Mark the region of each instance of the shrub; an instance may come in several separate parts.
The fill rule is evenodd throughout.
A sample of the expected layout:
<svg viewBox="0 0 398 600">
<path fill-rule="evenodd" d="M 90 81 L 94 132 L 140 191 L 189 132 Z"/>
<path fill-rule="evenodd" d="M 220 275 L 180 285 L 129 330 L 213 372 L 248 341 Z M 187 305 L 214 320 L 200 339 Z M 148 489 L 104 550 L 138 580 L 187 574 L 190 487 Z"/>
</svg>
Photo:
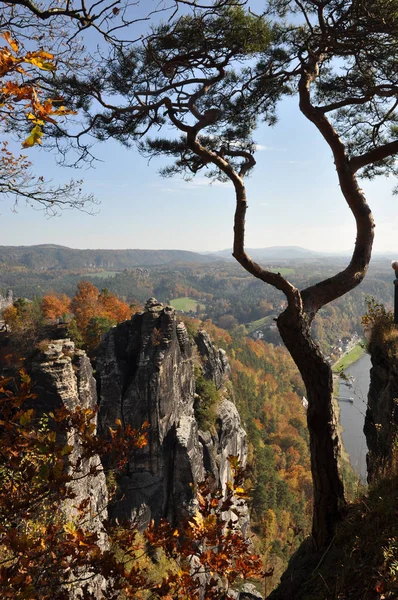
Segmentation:
<svg viewBox="0 0 398 600">
<path fill-rule="evenodd" d="M 213 381 L 205 379 L 200 367 L 195 367 L 195 372 L 196 392 L 197 396 L 194 403 L 194 410 L 199 429 L 206 431 L 206 430 L 215 431 L 216 415 L 216 407 L 220 400 L 220 395 Z"/>
<path fill-rule="evenodd" d="M 374 297 L 367 296 L 366 299 L 367 310 L 361 321 L 368 339 L 368 348 L 370 352 L 373 346 L 385 350 L 387 354 L 391 354 L 391 350 L 395 355 L 395 350 L 398 346 L 398 330 L 395 326 L 392 311 L 388 311 L 383 304 L 379 303 Z"/>
</svg>

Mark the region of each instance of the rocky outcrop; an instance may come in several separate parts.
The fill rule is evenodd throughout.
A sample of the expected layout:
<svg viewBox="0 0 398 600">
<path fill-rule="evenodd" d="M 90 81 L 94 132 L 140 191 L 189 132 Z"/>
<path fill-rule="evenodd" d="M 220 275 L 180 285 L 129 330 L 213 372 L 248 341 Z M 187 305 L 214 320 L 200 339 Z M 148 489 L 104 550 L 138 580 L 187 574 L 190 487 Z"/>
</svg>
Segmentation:
<svg viewBox="0 0 398 600">
<path fill-rule="evenodd" d="M 5 309 L 11 306 L 12 306 L 14 300 L 13 295 L 12 289 L 8 289 L 6 293 L 6 297 L 1 294 L 0 295 L 0 312 Z"/>
<path fill-rule="evenodd" d="M 372 366 L 370 373 L 370 386 L 368 398 L 368 406 L 365 421 L 364 430 L 369 450 L 367 456 L 368 482 L 373 484 L 382 474 L 388 474 L 391 468 L 397 468 L 398 414 L 398 361 L 395 354 L 388 346 L 372 343 L 370 347 Z"/>
<path fill-rule="evenodd" d="M 212 344 L 209 334 L 204 330 L 200 330 L 195 337 L 195 342 L 200 358 L 201 369 L 205 378 L 213 382 L 216 388 L 220 393 L 221 399 L 216 408 L 216 433 L 209 431 L 199 431 L 199 439 L 203 446 L 205 467 L 206 471 L 212 473 L 221 487 L 225 486 L 231 475 L 228 459 L 229 456 L 239 456 L 245 462 L 247 453 L 246 442 L 246 434 L 241 425 L 240 416 L 234 403 L 228 399 L 229 392 L 226 387 L 231 375 L 231 370 L 226 353 L 223 349 L 218 349 Z"/>
<path fill-rule="evenodd" d="M 203 447 L 204 459 L 204 464 L 206 471 L 212 473 L 221 487 L 224 488 L 231 475 L 228 456 L 239 456 L 243 464 L 245 463 L 247 451 L 246 444 L 246 434 L 242 427 L 240 417 L 236 407 L 230 400 L 224 398 L 220 402 L 217 408 L 216 425 L 216 435 L 210 431 L 198 431 L 199 439 Z"/>
<path fill-rule="evenodd" d="M 63 406 L 72 411 L 78 407 L 95 409 L 97 401 L 96 384 L 89 359 L 83 351 L 76 350 L 73 342 L 68 339 L 61 339 L 47 345 L 33 363 L 31 370 L 37 396 L 35 407 L 38 412 L 47 413 Z M 74 496 L 73 502 L 66 501 L 61 504 L 60 509 L 66 522 L 77 522 L 78 515 L 76 507 L 83 501 L 88 500 L 87 513 L 84 518 L 84 528 L 97 534 L 98 539 L 97 544 L 103 550 L 108 549 L 108 540 L 103 524 L 107 516 L 108 497 L 105 476 L 102 470 L 98 472 L 99 456 L 93 456 L 81 461 L 82 451 L 77 433 L 72 431 L 72 435 L 68 435 L 67 443 L 73 446 L 73 451 L 67 456 L 68 470 L 73 479 L 68 485 Z M 90 574 L 85 571 L 83 579 L 89 576 L 89 591 L 96 597 L 102 597 L 101 591 L 107 584 L 102 576 Z M 69 594 L 69 598 L 78 598 L 81 591 L 78 583 Z"/>
<path fill-rule="evenodd" d="M 224 396 L 224 385 L 229 373 L 229 366 L 224 352 L 215 349 L 205 332 L 198 333 L 198 347 L 191 341 L 184 325 L 178 322 L 174 309 L 161 304 L 153 298 L 147 302 L 144 312 L 133 315 L 132 319 L 114 328 L 105 336 L 97 363 L 97 374 L 99 386 L 99 429 L 103 436 L 118 418 L 126 426 L 138 428 L 146 421 L 150 424 L 148 445 L 132 456 L 125 474 L 120 478 L 118 494 L 110 512 L 113 519 L 137 519 L 142 528 L 151 519 L 166 518 L 174 524 L 191 511 L 193 502 L 192 484 L 202 481 L 207 471 L 213 474 L 217 484 L 222 485 L 230 478 L 228 455 L 238 455 L 243 463 L 246 458 L 246 438 L 235 405 Z M 216 409 L 216 420 L 214 432 L 199 432 L 194 413 L 195 388 L 194 363 L 196 354 L 199 354 L 204 376 L 214 382 L 221 395 L 221 399 Z"/>
<path fill-rule="evenodd" d="M 201 357 L 202 368 L 205 377 L 210 380 L 213 381 L 217 389 L 220 389 L 223 385 L 226 379 L 230 378 L 231 371 L 226 352 L 222 349 L 217 349 L 212 343 L 208 334 L 205 330 L 200 330 L 194 339 Z"/>
<path fill-rule="evenodd" d="M 254 585 L 249 583 L 245 583 L 242 587 L 240 591 L 239 598 L 239 600 L 262 600 L 262 596 L 258 591 Z"/>
<path fill-rule="evenodd" d="M 32 360 L 31 373 L 37 395 L 35 406 L 39 414 L 46 414 L 64 406 L 68 409 L 98 407 L 98 435 L 107 436 L 117 420 L 125 427 L 140 428 L 146 421 L 149 425 L 148 445 L 132 452 L 125 470 L 118 476 L 116 493 L 109 504 L 104 473 L 96 473 L 99 457 L 80 461 L 81 449 L 77 432 L 68 437 L 68 444 L 74 445 L 72 452 L 66 458 L 70 472 L 78 465 L 78 480 L 69 484 L 75 496 L 72 502 L 64 501 L 60 508 L 65 521 L 77 520 L 76 507 L 84 500 L 89 499 L 90 522 L 87 526 L 98 534 L 98 546 L 107 550 L 108 542 L 103 523 L 106 518 L 134 521 L 143 529 L 151 519 L 167 518 L 172 524 L 177 524 L 195 509 L 194 484 L 203 480 L 208 472 L 213 476 L 214 485 L 222 489 L 232 477 L 228 456 L 238 456 L 244 466 L 246 459 L 246 436 L 229 389 L 230 368 L 225 352 L 214 347 L 207 333 L 201 330 L 193 342 L 183 323 L 179 323 L 174 309 L 150 298 L 143 312 L 133 315 L 131 319 L 111 329 L 104 337 L 96 366 L 96 381 L 89 360 L 83 351 L 76 350 L 72 341 L 63 339 L 41 344 L 40 351 Z M 195 416 L 195 408 L 202 400 L 196 392 L 195 365 L 217 391 L 210 430 L 200 431 Z M 102 577 L 90 575 L 90 591 L 95 598 L 102 598 L 106 583 Z M 239 519 L 239 524 L 244 531 L 249 521 L 247 508 L 241 507 L 239 513 L 226 514 L 226 519 Z M 70 592 L 70 598 L 77 599 L 81 590 L 77 587 Z"/>
</svg>

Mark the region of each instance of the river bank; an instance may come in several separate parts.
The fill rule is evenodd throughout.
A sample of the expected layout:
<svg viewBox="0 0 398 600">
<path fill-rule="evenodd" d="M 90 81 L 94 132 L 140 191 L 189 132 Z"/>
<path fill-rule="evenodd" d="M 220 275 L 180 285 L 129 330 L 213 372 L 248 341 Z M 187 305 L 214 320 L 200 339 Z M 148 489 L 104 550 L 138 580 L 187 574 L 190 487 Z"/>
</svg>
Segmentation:
<svg viewBox="0 0 398 600">
<path fill-rule="evenodd" d="M 338 375 L 337 371 L 338 372 L 343 371 L 356 362 L 366 353 L 365 342 L 364 340 L 357 344 L 351 349 L 342 355 L 332 366 L 332 371 Z"/>
<path fill-rule="evenodd" d="M 366 481 L 366 455 L 367 451 L 366 440 L 363 430 L 365 416 L 367 405 L 367 398 L 370 382 L 370 372 L 371 364 L 370 357 L 361 346 L 360 350 L 355 348 L 335 364 L 333 368 L 334 374 L 333 380 L 334 394 L 334 401 L 339 423 L 339 430 L 345 453 L 347 453 L 354 471 L 363 485 Z M 337 371 L 342 371 L 347 378 L 339 378 Z M 347 359 L 343 363 L 342 359 Z"/>
</svg>

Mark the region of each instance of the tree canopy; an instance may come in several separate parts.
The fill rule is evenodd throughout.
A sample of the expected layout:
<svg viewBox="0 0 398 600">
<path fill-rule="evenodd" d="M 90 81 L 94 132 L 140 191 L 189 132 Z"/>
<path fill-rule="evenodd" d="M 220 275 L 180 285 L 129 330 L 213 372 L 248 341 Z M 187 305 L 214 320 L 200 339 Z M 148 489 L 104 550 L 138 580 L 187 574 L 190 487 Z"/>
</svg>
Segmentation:
<svg viewBox="0 0 398 600">
<path fill-rule="evenodd" d="M 63 125 L 72 136 L 77 122 L 71 117 L 77 114 L 75 109 L 66 105 L 62 91 L 55 82 L 57 78 L 74 75 L 79 80 L 87 78 L 109 53 L 140 38 L 139 26 L 158 14 L 172 15 L 177 13 L 181 0 L 172 0 L 161 5 L 154 3 L 150 6 L 137 0 L 103 0 L 77 3 L 50 1 L 42 5 L 28 0 L 12 0 L 8 2 L 1 2 L 0 33 L 3 43 L 0 48 L 0 132 L 8 141 L 2 142 L 0 149 L 0 197 L 13 199 L 15 208 L 22 199 L 52 215 L 65 208 L 76 208 L 91 212 L 96 202 L 93 194 L 83 192 L 81 180 L 74 180 L 62 185 L 53 185 L 44 172 L 36 176 L 34 166 L 26 153 L 20 155 L 18 145 L 27 150 L 46 141 L 46 147 L 57 152 L 60 162 L 63 151 L 57 133 L 57 126 Z M 78 146 L 78 154 L 74 162 L 75 166 L 89 155 Z M 183 0 L 182 4 L 191 6 L 190 0 Z"/>
</svg>

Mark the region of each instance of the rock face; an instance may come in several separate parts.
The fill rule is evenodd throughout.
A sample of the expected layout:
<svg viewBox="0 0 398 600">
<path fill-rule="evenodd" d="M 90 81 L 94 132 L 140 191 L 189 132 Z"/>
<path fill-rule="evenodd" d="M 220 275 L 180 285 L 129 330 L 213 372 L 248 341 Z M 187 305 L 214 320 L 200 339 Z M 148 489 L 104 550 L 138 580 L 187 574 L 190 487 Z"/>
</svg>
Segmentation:
<svg viewBox="0 0 398 600">
<path fill-rule="evenodd" d="M 67 339 L 62 339 L 49 344 L 32 366 L 32 378 L 36 383 L 34 390 L 38 395 L 35 405 L 37 410 L 47 413 L 57 408 L 65 407 L 72 410 L 79 406 L 83 408 L 95 408 L 97 400 L 96 389 L 96 384 L 89 359 L 83 351 L 75 350 L 74 343 Z M 80 462 L 77 470 L 74 465 L 81 455 L 81 450 L 78 437 L 75 432 L 73 441 L 68 437 L 68 444 L 73 445 L 72 453 L 68 457 L 68 467 L 76 480 L 68 484 L 75 495 L 73 502 L 65 501 L 60 507 L 66 521 L 76 520 L 77 512 L 74 507 L 79 505 L 84 500 L 89 499 L 88 510 L 85 520 L 85 527 L 89 530 L 96 533 L 98 537 L 98 546 L 103 550 L 108 549 L 108 542 L 103 523 L 107 516 L 108 497 L 104 472 L 100 472 L 94 475 L 89 472 L 92 466 L 95 470 L 100 461 L 99 457 L 95 456 Z M 102 597 L 101 591 L 107 584 L 102 577 L 95 575 L 90 578 L 90 590 L 97 598 Z M 70 598 L 78 598 L 81 591 L 77 584 L 70 593 Z"/>
<path fill-rule="evenodd" d="M 365 420 L 364 430 L 369 451 L 367 455 L 368 483 L 376 481 L 384 473 L 388 472 L 394 465 L 394 461 L 397 461 L 397 453 L 396 446 L 398 438 L 398 362 L 395 356 L 390 353 L 387 348 L 370 344 L 372 366 L 370 377 L 370 386 L 368 398 L 368 407 Z"/>
<path fill-rule="evenodd" d="M 11 289 L 8 289 L 6 293 L 6 297 L 1 294 L 0 295 L 0 311 L 1 311 L 11 306 L 12 306 L 14 300 L 13 297 L 13 293 Z"/>
<path fill-rule="evenodd" d="M 140 427 L 146 420 L 150 425 L 148 445 L 134 454 L 129 463 L 128 470 L 119 482 L 119 491 L 109 516 L 120 519 L 138 519 L 139 526 L 144 527 L 149 520 L 164 517 L 175 524 L 191 510 L 193 501 L 192 484 L 203 480 L 206 472 L 212 473 L 218 484 L 223 485 L 230 478 L 228 455 L 238 455 L 244 464 L 246 457 L 246 435 L 241 425 L 235 405 L 223 396 L 225 381 L 229 374 L 229 366 L 225 353 L 214 348 L 205 332 L 199 332 L 197 348 L 190 339 L 184 325 L 178 322 L 174 309 L 161 304 L 154 299 L 149 299 L 144 312 L 133 315 L 132 319 L 112 329 L 105 337 L 97 364 L 97 374 L 99 385 L 99 432 L 104 435 L 118 418 L 125 426 Z M 195 388 L 194 357 L 199 351 L 204 376 L 214 382 L 222 397 L 217 408 L 217 429 L 214 433 L 199 431 L 194 413 Z"/>
<path fill-rule="evenodd" d="M 222 349 L 218 349 L 213 345 L 207 332 L 203 330 L 200 330 L 195 339 L 197 347 L 202 359 L 202 365 L 204 376 L 208 379 L 213 381 L 217 389 L 221 388 L 226 379 L 230 378 L 231 371 L 226 352 Z"/>
</svg>

